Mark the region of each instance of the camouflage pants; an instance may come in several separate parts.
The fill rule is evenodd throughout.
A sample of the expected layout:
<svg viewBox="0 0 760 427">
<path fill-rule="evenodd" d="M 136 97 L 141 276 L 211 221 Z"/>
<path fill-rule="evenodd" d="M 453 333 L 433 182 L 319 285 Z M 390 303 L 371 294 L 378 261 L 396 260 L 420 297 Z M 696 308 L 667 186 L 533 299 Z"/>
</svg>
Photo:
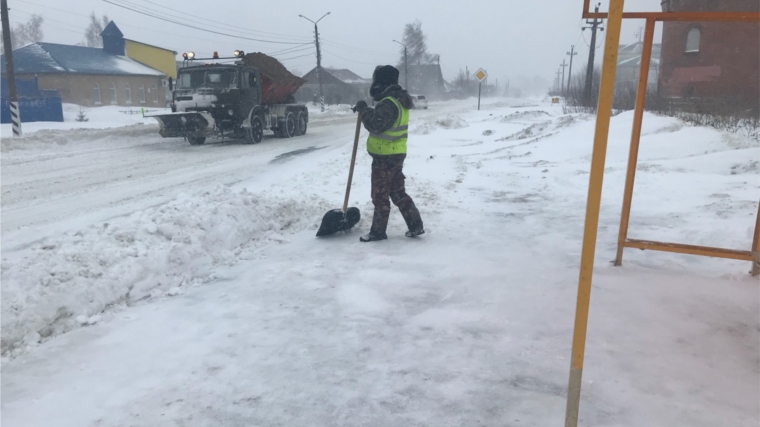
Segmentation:
<svg viewBox="0 0 760 427">
<path fill-rule="evenodd" d="M 406 155 L 401 153 L 394 155 L 371 155 L 373 159 L 371 179 L 372 187 L 372 200 L 375 207 L 371 231 L 375 233 L 385 233 L 391 209 L 390 201 L 398 207 L 409 229 L 414 230 L 422 229 L 423 225 L 419 212 L 412 199 L 405 191 L 405 177 L 402 172 L 403 165 Z"/>
</svg>

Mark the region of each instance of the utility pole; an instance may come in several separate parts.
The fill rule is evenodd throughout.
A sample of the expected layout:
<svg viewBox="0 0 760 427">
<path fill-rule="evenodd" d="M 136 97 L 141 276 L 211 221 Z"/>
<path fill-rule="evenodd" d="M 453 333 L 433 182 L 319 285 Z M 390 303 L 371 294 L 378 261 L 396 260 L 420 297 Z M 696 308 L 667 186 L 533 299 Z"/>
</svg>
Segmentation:
<svg viewBox="0 0 760 427">
<path fill-rule="evenodd" d="M 574 49 L 574 45 L 571 45 L 571 51 L 566 53 L 570 56 L 569 73 L 568 72 L 567 86 L 567 92 L 570 93 L 571 82 L 572 78 L 572 71 L 573 57 L 578 54 Z"/>
<path fill-rule="evenodd" d="M 595 18 L 593 21 L 586 20 L 586 23 L 591 27 L 583 27 L 583 30 L 590 29 L 592 30 L 592 35 L 591 39 L 588 66 L 587 64 L 586 78 L 584 92 L 584 104 L 589 107 L 591 103 L 591 96 L 593 77 L 596 42 L 596 34 L 597 30 L 604 31 L 604 28 L 600 26 L 604 21 Z M 595 13 L 599 12 L 600 3 L 598 3 L 595 8 Z"/>
<path fill-rule="evenodd" d="M 466 83 L 467 93 L 469 93 L 469 74 L 469 70 L 467 65 L 466 68 L 466 76 L 467 78 Z"/>
<path fill-rule="evenodd" d="M 559 91 L 560 89 L 560 76 L 562 72 L 560 69 L 558 69 L 556 74 L 555 83 L 555 91 Z"/>
<path fill-rule="evenodd" d="M 564 86 L 565 80 L 565 70 L 567 66 L 566 60 L 564 59 L 563 58 L 563 63 L 560 65 L 562 68 L 561 91 L 561 95 L 565 96 L 565 84 Z"/>
<path fill-rule="evenodd" d="M 313 23 L 314 25 L 314 29 L 316 49 L 317 63 L 316 71 L 319 84 L 321 112 L 325 112 L 324 101 L 323 82 L 322 78 L 321 59 L 321 52 L 319 42 L 318 22 L 331 13 L 332 12 L 328 12 L 316 21 L 312 21 L 312 20 L 302 15 L 297 15 Z"/>
<path fill-rule="evenodd" d="M 395 40 L 392 41 L 396 42 L 404 47 L 404 57 L 405 85 L 404 89 L 408 91 L 409 91 L 408 80 L 408 62 L 407 49 L 407 45 L 402 43 Z"/>
<path fill-rule="evenodd" d="M 11 115 L 13 135 L 16 137 L 22 136 L 21 122 L 16 85 L 11 40 L 9 18 L 8 13 L 7 0 L 0 0 L 0 10 L 2 26 L 2 32 L 4 48 L 4 52 L 6 61 L 6 70 L 8 83 L 10 111 Z"/>
<path fill-rule="evenodd" d="M 644 28 L 643 27 L 639 27 L 637 31 L 635 33 L 636 38 L 640 39 L 639 40 L 639 43 L 642 43 L 643 37 L 643 32 Z"/>
</svg>

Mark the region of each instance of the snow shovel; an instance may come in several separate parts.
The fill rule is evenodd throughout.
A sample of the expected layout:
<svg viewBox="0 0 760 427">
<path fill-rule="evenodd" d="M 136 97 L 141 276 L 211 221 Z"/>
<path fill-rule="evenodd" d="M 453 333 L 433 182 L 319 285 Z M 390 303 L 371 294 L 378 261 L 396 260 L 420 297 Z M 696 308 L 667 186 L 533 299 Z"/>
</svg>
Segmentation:
<svg viewBox="0 0 760 427">
<path fill-rule="evenodd" d="M 360 210 L 355 207 L 348 208 L 349 197 L 357 152 L 359 137 L 361 129 L 361 114 L 358 114 L 354 143 L 344 202 L 342 209 L 334 209 L 327 212 L 324 216 L 320 227 L 316 235 L 318 237 L 330 235 L 340 231 L 349 230 L 360 221 Z"/>
</svg>

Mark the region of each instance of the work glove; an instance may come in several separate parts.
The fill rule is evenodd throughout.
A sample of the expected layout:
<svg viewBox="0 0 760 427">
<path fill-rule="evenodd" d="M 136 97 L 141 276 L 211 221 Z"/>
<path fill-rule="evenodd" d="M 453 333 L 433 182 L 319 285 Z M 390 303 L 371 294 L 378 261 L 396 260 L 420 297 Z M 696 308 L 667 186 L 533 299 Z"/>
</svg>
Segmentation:
<svg viewBox="0 0 760 427">
<path fill-rule="evenodd" d="M 366 101 L 362 100 L 361 100 L 356 103 L 355 107 L 352 108 L 352 111 L 360 113 L 362 113 L 364 109 L 368 108 L 368 105 Z"/>
</svg>

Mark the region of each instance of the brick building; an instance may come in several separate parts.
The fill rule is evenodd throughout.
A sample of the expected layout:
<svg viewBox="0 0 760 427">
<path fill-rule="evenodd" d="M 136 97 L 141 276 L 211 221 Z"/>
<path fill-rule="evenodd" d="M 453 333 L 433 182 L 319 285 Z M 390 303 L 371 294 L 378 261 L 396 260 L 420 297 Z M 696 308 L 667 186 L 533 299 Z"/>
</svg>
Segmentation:
<svg viewBox="0 0 760 427">
<path fill-rule="evenodd" d="M 718 100 L 745 109 L 760 110 L 760 24 L 732 22 L 664 22 L 658 89 L 663 96 L 689 101 L 693 105 L 712 105 Z M 715 11 L 729 12 L 760 11 L 760 0 L 662 0 L 661 5 L 664 12 L 700 11 L 698 12 Z"/>
<path fill-rule="evenodd" d="M 126 39 L 112 20 L 101 33 L 103 47 L 99 48 L 40 42 L 30 44 L 14 50 L 14 68 L 17 78 L 36 80 L 40 89 L 58 92 L 63 102 L 89 106 L 110 105 L 156 107 L 164 107 L 170 97 L 166 82 L 167 78 L 176 72 L 174 65 L 174 52 Z M 5 71 L 5 59 L 3 54 L 0 58 L 0 65 Z M 137 55 L 137 60 L 132 58 L 130 54 Z"/>
</svg>

